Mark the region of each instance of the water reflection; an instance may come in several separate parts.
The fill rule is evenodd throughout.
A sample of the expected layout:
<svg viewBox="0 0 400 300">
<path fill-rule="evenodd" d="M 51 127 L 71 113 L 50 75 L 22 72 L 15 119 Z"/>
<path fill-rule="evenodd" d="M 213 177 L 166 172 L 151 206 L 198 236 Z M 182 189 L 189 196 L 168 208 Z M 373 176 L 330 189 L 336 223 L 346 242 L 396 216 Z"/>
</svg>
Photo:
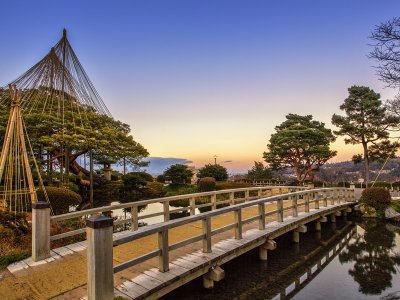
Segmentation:
<svg viewBox="0 0 400 300">
<path fill-rule="evenodd" d="M 388 288 L 392 286 L 392 275 L 397 274 L 396 266 L 400 266 L 400 254 L 395 251 L 395 233 L 400 231 L 395 226 L 370 219 L 372 220 L 365 220 L 358 225 L 363 229 L 364 233 L 358 233 L 352 243 L 338 256 L 341 263 L 355 263 L 348 272 L 359 285 L 359 291 L 364 294 L 378 295 Z"/>
<path fill-rule="evenodd" d="M 321 233 L 312 230 L 314 224 L 308 224 L 309 232 L 301 236 L 300 244 L 292 244 L 290 235 L 283 236 L 277 239 L 277 250 L 269 252 L 268 262 L 259 262 L 257 250 L 251 252 L 223 265 L 226 276 L 225 280 L 218 282 L 212 290 L 206 290 L 202 288 L 201 278 L 191 282 L 166 296 L 162 299 L 291 299 L 374 299 L 378 298 L 385 299 L 400 299 L 400 227 L 390 224 L 371 221 L 353 222 L 340 220 L 332 227 L 333 223 L 324 223 Z"/>
</svg>

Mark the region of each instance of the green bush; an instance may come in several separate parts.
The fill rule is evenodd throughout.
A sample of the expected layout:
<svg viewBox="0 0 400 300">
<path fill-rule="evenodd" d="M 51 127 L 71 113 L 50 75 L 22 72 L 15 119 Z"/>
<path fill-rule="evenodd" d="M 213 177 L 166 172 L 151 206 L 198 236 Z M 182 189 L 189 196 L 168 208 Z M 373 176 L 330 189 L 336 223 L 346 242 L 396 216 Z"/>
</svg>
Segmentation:
<svg viewBox="0 0 400 300">
<path fill-rule="evenodd" d="M 143 199 L 149 199 L 156 198 L 160 198 L 165 196 L 167 192 L 163 184 L 159 182 L 147 182 L 145 187 L 143 190 Z"/>
<path fill-rule="evenodd" d="M 47 186 L 45 187 L 46 193 L 54 214 L 60 214 L 69 213 L 69 206 L 76 206 L 80 204 L 82 200 L 80 195 L 68 189 L 60 187 Z M 45 195 L 42 189 L 37 191 L 38 201 L 46 201 Z"/>
<path fill-rule="evenodd" d="M 127 175 L 122 176 L 123 185 L 123 189 L 128 192 L 130 192 L 137 191 L 146 186 L 146 178 L 140 174 L 139 173 L 141 172 L 133 172 L 129 173 L 125 174 Z"/>
<path fill-rule="evenodd" d="M 157 175 L 156 181 L 161 183 L 165 183 L 165 181 L 166 179 L 164 175 L 159 175 L 158 177 Z"/>
<path fill-rule="evenodd" d="M 390 182 L 382 181 L 376 181 L 378 182 L 373 183 L 375 182 L 370 182 L 368 183 L 368 187 L 378 187 L 387 188 L 391 188 L 391 184 Z"/>
<path fill-rule="evenodd" d="M 400 201 L 398 200 L 394 201 L 392 201 L 390 205 L 390 207 L 392 207 L 395 211 L 400 213 Z"/>
<path fill-rule="evenodd" d="M 248 183 L 234 182 L 228 182 L 224 181 L 226 182 L 216 182 L 216 188 L 217 190 L 234 189 L 243 188 L 252 187 L 252 185 Z"/>
<path fill-rule="evenodd" d="M 26 215 L 25 213 L 14 212 L 0 211 L 0 229 L 10 229 L 16 235 L 20 235 L 25 234 L 29 232 L 29 226 Z M 0 231 L 0 237 L 1 235 L 2 231 L 1 233 Z"/>
<path fill-rule="evenodd" d="M 15 262 L 20 261 L 29 257 L 31 255 L 28 253 L 23 253 L 21 254 L 9 254 L 11 255 L 0 256 L 0 269 L 2 269 Z"/>
<path fill-rule="evenodd" d="M 389 206 L 391 202 L 391 196 L 389 191 L 381 187 L 372 187 L 364 190 L 363 190 L 361 200 L 363 203 L 369 206 L 374 208 L 377 212 L 381 212 Z"/>
<path fill-rule="evenodd" d="M 201 192 L 205 192 L 212 191 L 216 190 L 216 182 L 215 178 L 211 177 L 203 177 L 205 178 L 200 178 L 198 182 L 199 191 Z"/>
<path fill-rule="evenodd" d="M 213 177 L 217 181 L 224 181 L 228 179 L 228 175 L 227 170 L 226 168 L 218 164 L 208 164 L 201 168 L 200 167 L 198 174 L 197 173 L 198 178 Z"/>
</svg>

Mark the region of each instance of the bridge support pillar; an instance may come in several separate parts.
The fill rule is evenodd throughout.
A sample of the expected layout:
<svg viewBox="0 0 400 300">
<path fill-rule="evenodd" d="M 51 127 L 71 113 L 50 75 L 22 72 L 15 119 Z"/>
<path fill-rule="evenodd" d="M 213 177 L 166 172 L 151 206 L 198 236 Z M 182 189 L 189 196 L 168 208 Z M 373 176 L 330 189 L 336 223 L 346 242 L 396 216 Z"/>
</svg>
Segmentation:
<svg viewBox="0 0 400 300">
<path fill-rule="evenodd" d="M 223 269 L 218 266 L 217 266 L 213 268 L 208 272 L 208 273 L 203 276 L 203 284 L 204 288 L 209 289 L 213 288 L 214 286 L 214 282 L 217 282 L 225 278 L 225 273 Z"/>
<path fill-rule="evenodd" d="M 259 256 L 260 260 L 265 261 L 268 259 L 268 250 L 275 250 L 276 248 L 276 242 L 273 240 L 267 240 L 266 242 L 259 247 Z"/>
<path fill-rule="evenodd" d="M 315 225 L 315 231 L 321 231 L 321 223 L 323 223 L 327 222 L 327 218 L 324 216 L 316 220 Z"/>
<path fill-rule="evenodd" d="M 40 201 L 32 203 L 32 260 L 36 262 L 50 257 L 50 203 Z"/>
<path fill-rule="evenodd" d="M 331 214 L 330 217 L 330 219 L 331 223 L 335 223 L 336 221 L 336 215 L 335 214 Z"/>
<path fill-rule="evenodd" d="M 300 225 L 300 226 L 296 228 L 293 232 L 293 236 L 292 239 L 294 243 L 299 243 L 300 241 L 300 233 L 304 233 L 307 232 L 307 227 L 304 225 Z"/>
<path fill-rule="evenodd" d="M 90 218 L 86 221 L 87 247 L 87 261 L 88 279 L 87 286 L 88 300 L 110 300 L 114 299 L 113 260 L 113 220 L 114 219 L 102 216 Z"/>
</svg>

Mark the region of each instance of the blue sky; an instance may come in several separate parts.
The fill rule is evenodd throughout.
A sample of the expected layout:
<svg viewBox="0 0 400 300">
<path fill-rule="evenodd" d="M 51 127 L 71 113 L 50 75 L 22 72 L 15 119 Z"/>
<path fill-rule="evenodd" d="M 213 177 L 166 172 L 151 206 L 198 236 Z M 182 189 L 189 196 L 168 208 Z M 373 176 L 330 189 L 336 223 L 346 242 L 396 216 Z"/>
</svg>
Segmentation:
<svg viewBox="0 0 400 300">
<path fill-rule="evenodd" d="M 220 162 L 233 161 L 225 164 L 232 172 L 242 171 L 251 166 L 254 160 L 260 161 L 270 135 L 288 113 L 309 114 L 333 128 L 330 122 L 331 114 L 339 112 L 339 106 L 347 96 L 347 88 L 354 84 L 369 86 L 381 93 L 383 99 L 390 98 L 396 93 L 379 82 L 372 67 L 374 62 L 365 57 L 370 50 L 368 37 L 375 26 L 395 16 L 400 10 L 400 1 L 164 1 L 9 1 L 2 4 L 2 15 L 0 19 L 0 85 L 4 85 L 24 72 L 45 55 L 61 36 L 63 27 L 67 28 L 70 41 L 83 65 L 114 117 L 131 125 L 134 137 L 146 147 L 152 156 L 188 159 L 199 166 L 212 161 L 216 153 Z M 333 145 L 339 152 L 334 161 L 347 159 L 360 150 L 347 146 L 340 140 Z"/>
</svg>

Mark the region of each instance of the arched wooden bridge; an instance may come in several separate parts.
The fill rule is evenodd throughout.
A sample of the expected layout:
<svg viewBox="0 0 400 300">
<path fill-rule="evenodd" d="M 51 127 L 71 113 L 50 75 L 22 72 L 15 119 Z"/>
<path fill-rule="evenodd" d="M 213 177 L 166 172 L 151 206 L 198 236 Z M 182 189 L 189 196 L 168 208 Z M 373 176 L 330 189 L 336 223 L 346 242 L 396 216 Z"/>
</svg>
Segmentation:
<svg viewBox="0 0 400 300">
<path fill-rule="evenodd" d="M 261 187 L 211 192 L 163 198 L 104 207 L 52 217 L 50 222 L 62 222 L 71 218 L 92 216 L 85 221 L 88 227 L 42 239 L 53 240 L 86 232 L 87 241 L 50 250 L 50 246 L 39 254 L 47 256 L 44 260 L 34 261 L 28 259 L 25 263 L 31 268 L 38 264 L 48 263 L 86 249 L 87 253 L 87 287 L 80 287 L 73 291 L 64 291 L 63 296 L 72 298 L 77 296 L 82 297 L 86 294 L 89 299 L 111 299 L 118 294 L 128 299 L 155 299 L 202 275 L 204 287 L 209 288 L 224 277 L 223 264 L 246 252 L 258 247 L 261 261 L 268 259 L 268 251 L 273 251 L 277 246 L 274 239 L 283 234 L 291 232 L 294 243 L 300 242 L 302 232 L 306 232 L 312 224 L 317 231 L 321 230 L 321 222 L 335 222 L 336 217 L 348 214 L 355 202 L 353 190 L 344 188 L 330 188 L 307 190 L 303 188 L 280 187 Z M 115 221 L 111 218 L 102 216 L 93 217 L 93 215 L 127 207 L 131 208 L 132 213 L 129 218 Z M 162 211 L 144 216 L 138 212 L 141 205 L 163 202 Z M 138 228 L 138 220 L 150 217 L 163 216 L 164 222 Z M 132 230 L 113 234 L 114 224 L 131 224 Z M 174 201 L 186 200 L 189 205 L 173 210 L 169 210 L 169 204 Z M 170 221 L 170 214 L 177 211 L 188 211 L 191 215 Z M 197 213 L 199 208 L 210 207 L 210 212 Z M 9 267 L 15 270 L 26 267 L 16 264 Z M 43 243 L 39 237 L 38 243 Z"/>
</svg>

